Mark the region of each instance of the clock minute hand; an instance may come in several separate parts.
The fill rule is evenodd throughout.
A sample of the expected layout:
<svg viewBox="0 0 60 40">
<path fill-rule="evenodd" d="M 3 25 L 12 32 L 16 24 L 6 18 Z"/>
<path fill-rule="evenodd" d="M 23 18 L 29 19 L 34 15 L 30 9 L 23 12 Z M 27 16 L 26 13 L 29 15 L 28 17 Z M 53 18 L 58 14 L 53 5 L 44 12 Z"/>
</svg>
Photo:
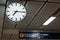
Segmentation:
<svg viewBox="0 0 60 40">
<path fill-rule="evenodd" d="M 24 11 L 16 11 L 18 12 L 25 13 Z"/>
</svg>

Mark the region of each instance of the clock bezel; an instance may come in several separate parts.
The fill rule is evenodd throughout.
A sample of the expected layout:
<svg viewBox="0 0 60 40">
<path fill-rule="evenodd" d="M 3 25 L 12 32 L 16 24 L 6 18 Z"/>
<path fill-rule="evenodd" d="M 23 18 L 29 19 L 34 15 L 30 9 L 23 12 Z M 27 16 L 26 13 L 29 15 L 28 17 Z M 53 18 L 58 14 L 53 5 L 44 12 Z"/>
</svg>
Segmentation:
<svg viewBox="0 0 60 40">
<path fill-rule="evenodd" d="M 5 12 L 7 20 L 9 20 L 11 22 L 20 22 L 22 21 L 26 18 L 27 14 L 27 10 L 26 12 L 26 16 L 20 21 L 12 21 L 12 20 L 8 18 L 6 11 Z M 6 10 L 8 6 L 13 3 L 19 3 L 20 5 L 24 6 L 24 7 L 26 11 L 26 7 L 20 3 L 18 2 L 14 2 L 10 3 L 9 3 L 6 8 Z"/>
</svg>

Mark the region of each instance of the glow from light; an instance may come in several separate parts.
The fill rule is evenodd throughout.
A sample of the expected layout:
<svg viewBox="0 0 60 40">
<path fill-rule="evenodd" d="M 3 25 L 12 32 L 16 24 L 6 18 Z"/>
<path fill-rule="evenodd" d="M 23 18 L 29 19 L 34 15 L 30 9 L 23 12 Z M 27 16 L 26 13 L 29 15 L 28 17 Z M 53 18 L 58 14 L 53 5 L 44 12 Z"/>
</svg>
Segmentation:
<svg viewBox="0 0 60 40">
<path fill-rule="evenodd" d="M 53 20 L 57 18 L 55 17 L 51 17 L 42 25 L 47 25 L 53 21 Z"/>
</svg>

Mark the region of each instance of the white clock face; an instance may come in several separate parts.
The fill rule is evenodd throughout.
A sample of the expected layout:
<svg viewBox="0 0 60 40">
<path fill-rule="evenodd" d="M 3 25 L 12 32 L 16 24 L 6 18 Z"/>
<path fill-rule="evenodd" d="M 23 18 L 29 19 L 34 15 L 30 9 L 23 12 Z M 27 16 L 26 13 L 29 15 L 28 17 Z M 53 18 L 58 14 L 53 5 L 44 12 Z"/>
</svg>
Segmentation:
<svg viewBox="0 0 60 40">
<path fill-rule="evenodd" d="M 8 18 L 12 21 L 17 22 L 23 20 L 26 16 L 26 10 L 24 6 L 19 3 L 11 3 L 6 9 L 6 14 Z"/>
</svg>

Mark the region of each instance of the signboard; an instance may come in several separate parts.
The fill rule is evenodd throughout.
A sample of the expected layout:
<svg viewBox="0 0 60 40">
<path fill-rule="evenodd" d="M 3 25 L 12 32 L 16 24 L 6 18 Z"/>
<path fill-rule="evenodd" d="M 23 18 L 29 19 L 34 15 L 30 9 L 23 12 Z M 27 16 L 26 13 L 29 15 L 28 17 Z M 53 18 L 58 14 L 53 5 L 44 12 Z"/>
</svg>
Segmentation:
<svg viewBox="0 0 60 40">
<path fill-rule="evenodd" d="M 44 33 L 45 34 L 41 34 L 40 32 L 19 32 L 19 37 L 20 39 L 24 39 L 27 38 L 25 39 L 30 38 L 34 38 L 39 39 L 43 37 L 44 36 L 48 36 L 48 34 Z"/>
<path fill-rule="evenodd" d="M 34 38 L 35 39 L 60 39 L 60 33 L 54 33 L 42 32 L 19 32 L 19 39 L 30 39 Z"/>
</svg>

